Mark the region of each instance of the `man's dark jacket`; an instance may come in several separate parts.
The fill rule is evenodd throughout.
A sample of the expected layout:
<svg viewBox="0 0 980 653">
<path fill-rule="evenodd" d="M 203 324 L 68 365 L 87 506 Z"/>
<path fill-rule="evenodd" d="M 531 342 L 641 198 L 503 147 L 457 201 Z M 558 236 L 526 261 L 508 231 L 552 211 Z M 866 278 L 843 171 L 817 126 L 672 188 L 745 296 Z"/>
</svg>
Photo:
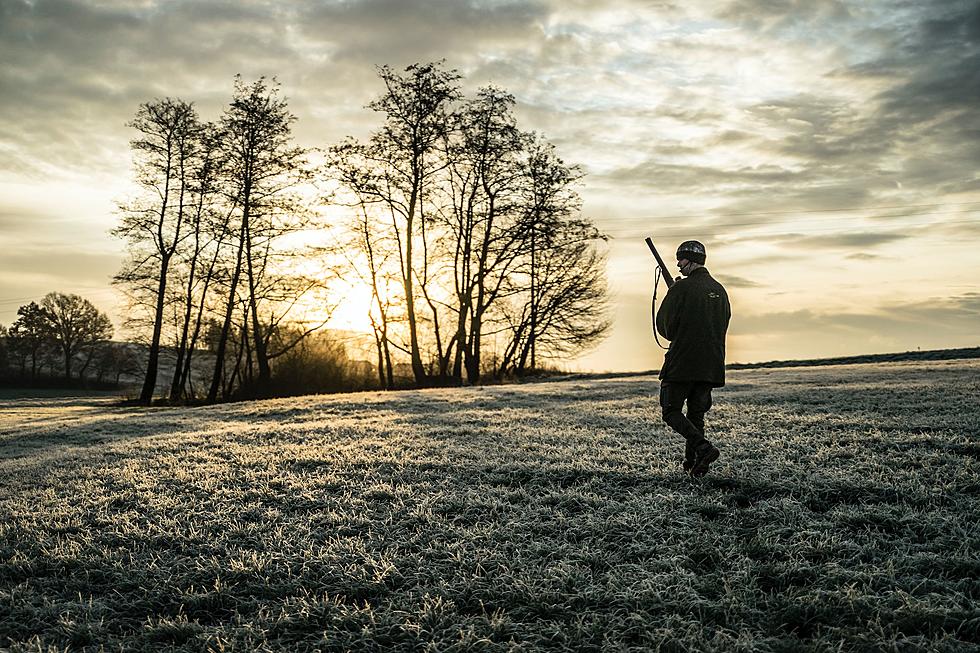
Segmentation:
<svg viewBox="0 0 980 653">
<path fill-rule="evenodd" d="M 680 382 L 692 381 L 709 382 L 716 388 L 725 385 L 725 338 L 731 315 L 731 308 L 727 293 L 722 285 L 711 277 L 707 269 L 702 267 L 695 270 L 687 277 L 676 282 L 668 291 L 657 314 L 656 325 L 658 332 L 671 342 L 659 376 L 660 380 Z"/>
</svg>

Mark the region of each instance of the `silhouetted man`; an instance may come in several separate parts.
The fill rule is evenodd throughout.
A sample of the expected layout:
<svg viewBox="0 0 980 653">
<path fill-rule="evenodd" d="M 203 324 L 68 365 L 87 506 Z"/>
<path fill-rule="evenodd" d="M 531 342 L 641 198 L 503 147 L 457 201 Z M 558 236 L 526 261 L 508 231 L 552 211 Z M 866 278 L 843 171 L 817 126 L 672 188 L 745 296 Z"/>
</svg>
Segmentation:
<svg viewBox="0 0 980 653">
<path fill-rule="evenodd" d="M 712 404 L 711 389 L 725 385 L 725 338 L 731 315 L 729 298 L 723 286 L 713 278 L 705 267 L 706 253 L 702 243 L 691 240 L 681 244 L 676 252 L 678 268 L 684 277 L 673 284 L 666 294 L 656 319 L 656 330 L 671 342 L 659 376 L 661 380 L 660 399 L 664 421 L 686 439 L 684 470 L 695 477 L 703 477 L 707 472 L 710 464 L 718 459 L 720 451 L 705 438 L 704 416 Z M 683 411 L 685 401 L 688 407 L 686 417 Z"/>
</svg>

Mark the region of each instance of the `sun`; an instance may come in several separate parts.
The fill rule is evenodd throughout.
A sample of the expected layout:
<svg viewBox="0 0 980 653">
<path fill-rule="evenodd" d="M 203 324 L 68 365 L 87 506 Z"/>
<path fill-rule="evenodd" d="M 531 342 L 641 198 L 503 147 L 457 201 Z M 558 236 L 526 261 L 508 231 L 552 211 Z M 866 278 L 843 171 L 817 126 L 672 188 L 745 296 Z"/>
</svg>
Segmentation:
<svg viewBox="0 0 980 653">
<path fill-rule="evenodd" d="M 359 283 L 347 284 L 336 306 L 331 312 L 326 326 L 330 329 L 352 331 L 369 334 L 373 332 L 370 314 L 377 309 L 373 307 L 371 288 L 367 284 Z"/>
</svg>

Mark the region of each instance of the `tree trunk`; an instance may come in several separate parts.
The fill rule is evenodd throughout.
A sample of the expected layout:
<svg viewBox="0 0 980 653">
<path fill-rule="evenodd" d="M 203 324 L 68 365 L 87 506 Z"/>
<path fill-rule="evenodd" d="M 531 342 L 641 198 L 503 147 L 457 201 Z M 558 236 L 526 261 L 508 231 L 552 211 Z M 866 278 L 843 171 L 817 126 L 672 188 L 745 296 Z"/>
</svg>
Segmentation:
<svg viewBox="0 0 980 653">
<path fill-rule="evenodd" d="M 184 314 L 180 340 L 177 349 L 174 373 L 170 390 L 170 400 L 175 401 L 181 399 L 184 393 L 184 360 L 185 354 L 189 359 L 188 343 L 191 317 L 193 308 L 193 289 L 197 264 L 200 252 L 200 208 L 199 206 L 197 221 L 195 225 L 195 240 L 194 253 L 191 260 L 186 293 L 186 306 Z"/>
<path fill-rule="evenodd" d="M 535 346 L 537 334 L 538 303 L 536 280 L 537 274 L 536 263 L 536 230 L 534 225 L 532 225 L 531 236 L 531 268 L 530 291 L 531 314 L 529 338 L 531 362 L 531 368 L 534 369 L 536 364 L 535 357 Z M 526 359 L 522 355 L 521 364 L 522 370 Z"/>
<path fill-rule="evenodd" d="M 216 402 L 222 379 L 225 352 L 235 306 L 235 300 L 237 293 L 237 286 L 239 282 L 242 259 L 245 243 L 245 222 L 243 219 L 239 237 L 239 244 L 229 292 L 229 297 L 216 353 L 215 370 L 207 397 L 206 402 L 212 404 Z"/>
<path fill-rule="evenodd" d="M 412 234 L 413 220 L 409 217 L 406 228 L 407 233 L 406 242 L 406 259 L 403 270 L 403 282 L 406 298 L 406 308 L 409 325 L 411 362 L 414 377 L 417 385 L 424 385 L 426 381 L 426 375 L 421 358 L 417 330 L 417 322 L 415 310 L 412 267 Z"/>
<path fill-rule="evenodd" d="M 140 396 L 140 404 L 149 405 L 152 401 L 158 370 L 160 345 L 169 260 L 169 255 L 162 255 L 161 260 L 161 267 L 157 293 L 153 331 L 151 339 L 146 375 Z M 70 367 L 70 361 L 66 361 L 66 372 Z"/>
<path fill-rule="evenodd" d="M 249 309 L 251 314 L 252 332 L 252 339 L 258 370 L 257 390 L 260 396 L 264 396 L 268 391 L 271 380 L 271 370 L 267 353 L 266 341 L 262 334 L 257 308 L 256 289 L 256 284 L 252 256 L 251 230 L 246 228 L 245 232 L 246 250 L 246 269 L 249 288 Z"/>
<path fill-rule="evenodd" d="M 379 385 L 382 389 L 387 389 L 385 382 L 385 367 L 380 333 L 376 325 L 374 325 L 374 332 L 377 358 Z"/>
<path fill-rule="evenodd" d="M 225 233 L 224 228 L 227 224 L 227 217 L 215 245 L 215 251 L 206 273 L 195 320 L 194 326 L 184 363 L 184 368 L 182 374 L 181 385 L 182 389 L 189 384 L 189 396 L 194 396 L 192 375 L 191 371 L 193 354 L 196 348 L 200 333 L 205 305 L 211 283 L 214 277 L 214 269 L 220 255 Z"/>
<path fill-rule="evenodd" d="M 65 381 L 71 381 L 71 361 L 72 357 L 69 344 L 68 345 L 67 340 L 63 346 L 63 351 L 65 359 Z"/>
</svg>

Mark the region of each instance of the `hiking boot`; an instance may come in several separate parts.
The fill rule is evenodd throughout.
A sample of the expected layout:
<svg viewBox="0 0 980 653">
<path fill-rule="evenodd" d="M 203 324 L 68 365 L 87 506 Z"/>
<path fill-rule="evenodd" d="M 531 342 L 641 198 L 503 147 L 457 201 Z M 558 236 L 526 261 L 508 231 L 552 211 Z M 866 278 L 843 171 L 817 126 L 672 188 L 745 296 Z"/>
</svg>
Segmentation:
<svg viewBox="0 0 980 653">
<path fill-rule="evenodd" d="M 695 461 L 690 471 L 691 476 L 697 478 L 703 477 L 707 472 L 711 463 L 715 462 L 719 458 L 720 454 L 719 450 L 706 440 L 698 447 Z"/>
<path fill-rule="evenodd" d="M 696 447 L 692 445 L 692 441 L 688 440 L 685 446 L 684 458 L 682 464 L 684 472 L 689 474 L 695 463 L 696 457 Z"/>
</svg>

